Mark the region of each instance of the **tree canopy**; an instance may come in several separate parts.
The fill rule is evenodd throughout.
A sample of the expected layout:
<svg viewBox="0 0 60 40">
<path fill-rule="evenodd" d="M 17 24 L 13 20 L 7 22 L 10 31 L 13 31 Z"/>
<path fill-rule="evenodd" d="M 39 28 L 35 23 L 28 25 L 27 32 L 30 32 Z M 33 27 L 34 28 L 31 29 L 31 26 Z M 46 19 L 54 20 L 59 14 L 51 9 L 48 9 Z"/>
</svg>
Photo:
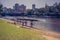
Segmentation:
<svg viewBox="0 0 60 40">
<path fill-rule="evenodd" d="M 2 8 L 3 6 L 4 5 L 0 5 L 0 14 L 3 10 Z"/>
</svg>

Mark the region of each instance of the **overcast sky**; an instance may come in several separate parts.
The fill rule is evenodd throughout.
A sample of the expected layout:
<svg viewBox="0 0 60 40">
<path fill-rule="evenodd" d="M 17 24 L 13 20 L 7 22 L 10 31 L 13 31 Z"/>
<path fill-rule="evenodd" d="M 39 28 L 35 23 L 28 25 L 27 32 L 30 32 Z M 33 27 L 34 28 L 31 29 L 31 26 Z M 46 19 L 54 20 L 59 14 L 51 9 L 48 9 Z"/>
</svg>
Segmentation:
<svg viewBox="0 0 60 40">
<path fill-rule="evenodd" d="M 27 6 L 27 8 L 31 8 L 32 6 L 32 4 L 36 4 L 36 8 L 40 8 L 45 6 L 46 2 L 48 5 L 52 5 L 56 2 L 58 2 L 59 4 L 60 0 L 0 0 L 0 1 L 4 6 L 5 7 L 12 8 L 15 3 L 19 3 L 19 5 L 23 4 Z"/>
</svg>

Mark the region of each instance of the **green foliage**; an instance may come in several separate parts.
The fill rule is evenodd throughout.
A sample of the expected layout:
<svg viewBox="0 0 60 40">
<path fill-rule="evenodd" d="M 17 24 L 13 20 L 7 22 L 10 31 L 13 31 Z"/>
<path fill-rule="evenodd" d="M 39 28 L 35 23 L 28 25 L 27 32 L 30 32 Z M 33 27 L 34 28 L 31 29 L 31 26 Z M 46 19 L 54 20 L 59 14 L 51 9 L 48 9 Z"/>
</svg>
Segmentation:
<svg viewBox="0 0 60 40">
<path fill-rule="evenodd" d="M 34 30 L 29 29 L 25 28 L 20 28 L 22 27 L 19 28 L 15 27 L 20 25 L 16 25 L 8 23 L 6 23 L 8 22 L 0 19 L 0 40 L 45 40 L 40 33 Z"/>
<path fill-rule="evenodd" d="M 2 8 L 3 6 L 4 5 L 0 5 L 0 14 L 3 10 Z"/>
</svg>

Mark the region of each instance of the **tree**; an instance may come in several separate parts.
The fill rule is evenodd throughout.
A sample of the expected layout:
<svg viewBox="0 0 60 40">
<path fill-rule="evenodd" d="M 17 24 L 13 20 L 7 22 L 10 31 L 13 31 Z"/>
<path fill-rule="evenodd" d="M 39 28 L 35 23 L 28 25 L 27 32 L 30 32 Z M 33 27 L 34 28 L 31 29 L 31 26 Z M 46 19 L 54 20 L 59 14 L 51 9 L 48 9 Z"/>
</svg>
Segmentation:
<svg viewBox="0 0 60 40">
<path fill-rule="evenodd" d="M 2 7 L 3 7 L 2 3 L 0 6 L 0 14 L 3 10 Z"/>
</svg>

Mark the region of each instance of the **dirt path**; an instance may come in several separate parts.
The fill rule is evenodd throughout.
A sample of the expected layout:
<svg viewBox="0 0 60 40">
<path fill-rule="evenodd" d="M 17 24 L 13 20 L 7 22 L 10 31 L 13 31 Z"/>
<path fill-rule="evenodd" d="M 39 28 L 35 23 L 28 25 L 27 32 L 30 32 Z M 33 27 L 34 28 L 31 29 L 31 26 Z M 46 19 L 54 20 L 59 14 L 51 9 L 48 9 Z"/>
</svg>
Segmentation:
<svg viewBox="0 0 60 40">
<path fill-rule="evenodd" d="M 44 37 L 48 40 L 60 40 L 59 38 L 56 38 L 51 36 L 43 35 L 43 37 Z"/>
<path fill-rule="evenodd" d="M 55 32 L 51 31 L 41 30 L 34 29 L 39 32 L 44 36 L 42 37 L 44 37 L 48 40 L 60 40 L 60 33 Z"/>
</svg>

